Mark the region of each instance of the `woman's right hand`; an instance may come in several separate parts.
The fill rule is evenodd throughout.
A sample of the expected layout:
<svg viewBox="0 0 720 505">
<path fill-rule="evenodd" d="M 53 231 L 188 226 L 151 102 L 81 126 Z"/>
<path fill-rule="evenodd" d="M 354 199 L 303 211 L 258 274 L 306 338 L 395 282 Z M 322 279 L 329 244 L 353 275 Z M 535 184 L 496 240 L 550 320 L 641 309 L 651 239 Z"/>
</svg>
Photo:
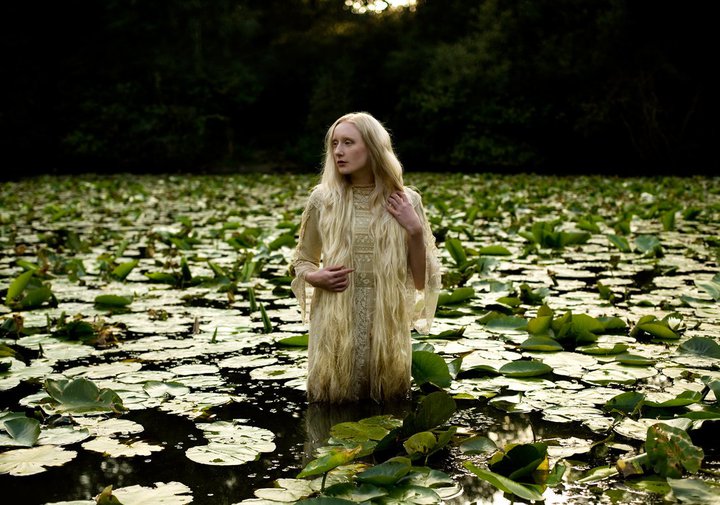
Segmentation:
<svg viewBox="0 0 720 505">
<path fill-rule="evenodd" d="M 308 272 L 305 276 L 305 280 L 313 286 L 322 289 L 333 292 L 341 292 L 347 289 L 349 282 L 349 274 L 355 270 L 341 266 L 329 266 L 313 272 Z"/>
</svg>

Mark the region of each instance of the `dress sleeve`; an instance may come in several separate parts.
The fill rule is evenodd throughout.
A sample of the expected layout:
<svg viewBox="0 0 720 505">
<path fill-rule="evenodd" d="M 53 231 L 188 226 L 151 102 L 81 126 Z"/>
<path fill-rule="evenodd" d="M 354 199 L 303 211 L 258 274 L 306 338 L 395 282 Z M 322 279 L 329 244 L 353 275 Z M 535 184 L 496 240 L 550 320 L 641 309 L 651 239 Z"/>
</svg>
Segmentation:
<svg viewBox="0 0 720 505">
<path fill-rule="evenodd" d="M 309 318 L 309 301 L 311 297 L 312 288 L 305 280 L 306 273 L 317 271 L 320 266 L 322 243 L 318 225 L 319 219 L 319 212 L 315 199 L 311 196 L 302 215 L 298 243 L 292 260 L 291 271 L 293 277 L 291 288 L 297 299 L 300 307 L 303 322 L 307 322 Z"/>
<path fill-rule="evenodd" d="M 442 284 L 441 279 L 441 264 L 439 251 L 422 203 L 420 195 L 413 191 L 410 194 L 414 208 L 422 223 L 425 246 L 425 282 L 423 290 L 415 290 L 414 305 L 412 312 L 412 320 L 413 326 L 420 334 L 428 334 L 433 321 Z"/>
</svg>

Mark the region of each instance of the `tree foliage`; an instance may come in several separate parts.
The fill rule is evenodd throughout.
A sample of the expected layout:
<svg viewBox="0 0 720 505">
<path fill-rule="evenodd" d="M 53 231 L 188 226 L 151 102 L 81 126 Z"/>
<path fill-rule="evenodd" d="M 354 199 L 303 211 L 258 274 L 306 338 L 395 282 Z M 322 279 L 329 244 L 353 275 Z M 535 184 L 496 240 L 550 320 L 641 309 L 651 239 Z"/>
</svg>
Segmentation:
<svg viewBox="0 0 720 505">
<path fill-rule="evenodd" d="M 551 169 L 594 166 L 701 167 L 710 156 L 710 141 L 717 133 L 711 114 L 709 5 L 679 6 L 663 2 L 543 0 L 419 0 L 414 9 L 389 10 L 381 14 L 355 14 L 340 0 L 179 0 L 86 2 L 70 0 L 42 6 L 15 1 L 6 7 L 8 27 L 3 34 L 9 72 L 6 78 L 3 145 L 16 167 L 137 168 L 150 169 L 213 167 L 230 164 L 286 163 L 312 169 L 319 163 L 323 132 L 337 116 L 352 110 L 369 110 L 392 129 L 403 162 L 414 168 L 454 167 L 458 168 Z"/>
</svg>

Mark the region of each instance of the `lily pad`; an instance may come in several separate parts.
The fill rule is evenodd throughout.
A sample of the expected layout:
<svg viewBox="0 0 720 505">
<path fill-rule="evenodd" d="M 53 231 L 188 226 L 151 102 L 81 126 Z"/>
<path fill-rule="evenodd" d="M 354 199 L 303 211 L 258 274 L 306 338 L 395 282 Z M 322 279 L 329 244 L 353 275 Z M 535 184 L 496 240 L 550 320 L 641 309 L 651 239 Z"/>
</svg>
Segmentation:
<svg viewBox="0 0 720 505">
<path fill-rule="evenodd" d="M 680 352 L 699 355 L 711 358 L 720 358 L 720 345 L 714 340 L 708 337 L 693 337 L 679 345 L 678 349 Z"/>
<path fill-rule="evenodd" d="M 702 480 L 696 479 L 677 479 L 668 477 L 667 481 L 672 490 L 673 496 L 682 503 L 688 503 L 694 505 L 716 505 L 720 491 L 720 485 Z"/>
<path fill-rule="evenodd" d="M 32 475 L 46 471 L 47 467 L 60 466 L 74 459 L 77 454 L 75 451 L 69 451 L 50 445 L 46 445 L 25 449 L 19 449 L 7 451 L 0 454 L 0 474 L 9 474 L 15 476 L 21 476 Z"/>
<path fill-rule="evenodd" d="M 47 379 L 45 383 L 45 389 L 50 396 L 50 403 L 60 412 L 86 413 L 99 412 L 121 412 L 125 410 L 121 400 L 117 393 L 107 388 L 99 389 L 93 382 L 83 378 L 70 380 L 64 379 L 59 380 Z"/>
<path fill-rule="evenodd" d="M 516 482 L 506 477 L 478 467 L 469 461 L 462 463 L 466 468 L 478 477 L 488 482 L 505 493 L 513 494 L 523 499 L 533 501 L 543 501 L 543 496 L 539 486 L 521 483 Z"/>
<path fill-rule="evenodd" d="M 557 340 L 548 337 L 534 336 L 536 337 L 531 337 L 521 343 L 520 348 L 525 350 L 547 352 L 553 352 L 562 351 L 563 347 Z"/>
<path fill-rule="evenodd" d="M 151 503 L 154 505 L 180 505 L 192 502 L 192 493 L 189 487 L 180 482 L 157 482 L 150 486 L 144 486 L 136 485 L 117 489 L 112 492 L 123 505 L 143 505 Z"/>
<path fill-rule="evenodd" d="M 503 365 L 498 371 L 503 375 L 509 377 L 535 377 L 548 374 L 553 371 L 551 367 L 539 361 L 533 360 L 517 360 Z"/>
<path fill-rule="evenodd" d="M 275 445 L 272 441 L 275 436 L 271 431 L 260 428 L 223 421 L 219 421 L 211 424 L 205 423 L 197 424 L 202 429 L 210 443 L 206 445 L 191 447 L 186 452 L 186 456 L 194 462 L 209 465 L 225 466 L 240 465 L 257 459 L 261 453 L 275 451 Z"/>
<path fill-rule="evenodd" d="M 102 453 L 114 458 L 121 457 L 148 456 L 155 452 L 163 450 L 163 446 L 154 445 L 141 441 L 129 442 L 125 443 L 116 439 L 108 437 L 98 437 L 82 444 L 83 448 L 96 452 Z"/>
<path fill-rule="evenodd" d="M 427 351 L 414 351 L 412 354 L 412 376 L 416 384 L 419 386 L 429 382 L 443 388 L 450 386 L 452 378 L 449 372 L 448 366 L 444 359 L 435 353 Z"/>
</svg>

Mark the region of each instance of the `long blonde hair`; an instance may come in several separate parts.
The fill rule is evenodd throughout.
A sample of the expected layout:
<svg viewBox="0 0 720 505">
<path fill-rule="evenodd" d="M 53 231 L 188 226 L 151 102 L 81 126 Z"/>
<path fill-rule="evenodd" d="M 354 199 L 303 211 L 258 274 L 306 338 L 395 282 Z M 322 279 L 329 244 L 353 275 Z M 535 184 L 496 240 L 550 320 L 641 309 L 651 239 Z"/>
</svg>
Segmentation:
<svg viewBox="0 0 720 505">
<path fill-rule="evenodd" d="M 410 318 L 406 306 L 408 274 L 406 232 L 384 207 L 391 192 L 404 190 L 401 164 L 394 152 L 389 133 L 377 119 L 364 111 L 345 115 L 336 120 L 328 130 L 325 140 L 325 157 L 321 181 L 317 189 L 321 195 L 319 227 L 322 238 L 323 264 L 352 267 L 353 221 L 353 191 L 349 179 L 338 171 L 333 154 L 332 142 L 335 128 L 346 121 L 356 126 L 367 148 L 375 186 L 370 196 L 371 219 L 368 231 L 374 244 L 373 260 L 376 299 L 372 328 L 372 345 L 370 359 L 371 395 L 376 401 L 404 393 L 409 388 L 410 364 Z M 333 357 L 336 370 L 309 370 L 310 374 L 327 375 L 331 390 L 346 391 L 352 389 L 353 351 L 353 299 L 354 285 L 351 280 L 350 288 L 341 293 L 319 293 L 329 302 L 319 320 L 312 321 L 322 333 L 322 328 L 333 328 L 337 333 L 318 340 L 319 352 Z M 401 362 L 397 362 L 398 351 L 403 356 Z"/>
</svg>

